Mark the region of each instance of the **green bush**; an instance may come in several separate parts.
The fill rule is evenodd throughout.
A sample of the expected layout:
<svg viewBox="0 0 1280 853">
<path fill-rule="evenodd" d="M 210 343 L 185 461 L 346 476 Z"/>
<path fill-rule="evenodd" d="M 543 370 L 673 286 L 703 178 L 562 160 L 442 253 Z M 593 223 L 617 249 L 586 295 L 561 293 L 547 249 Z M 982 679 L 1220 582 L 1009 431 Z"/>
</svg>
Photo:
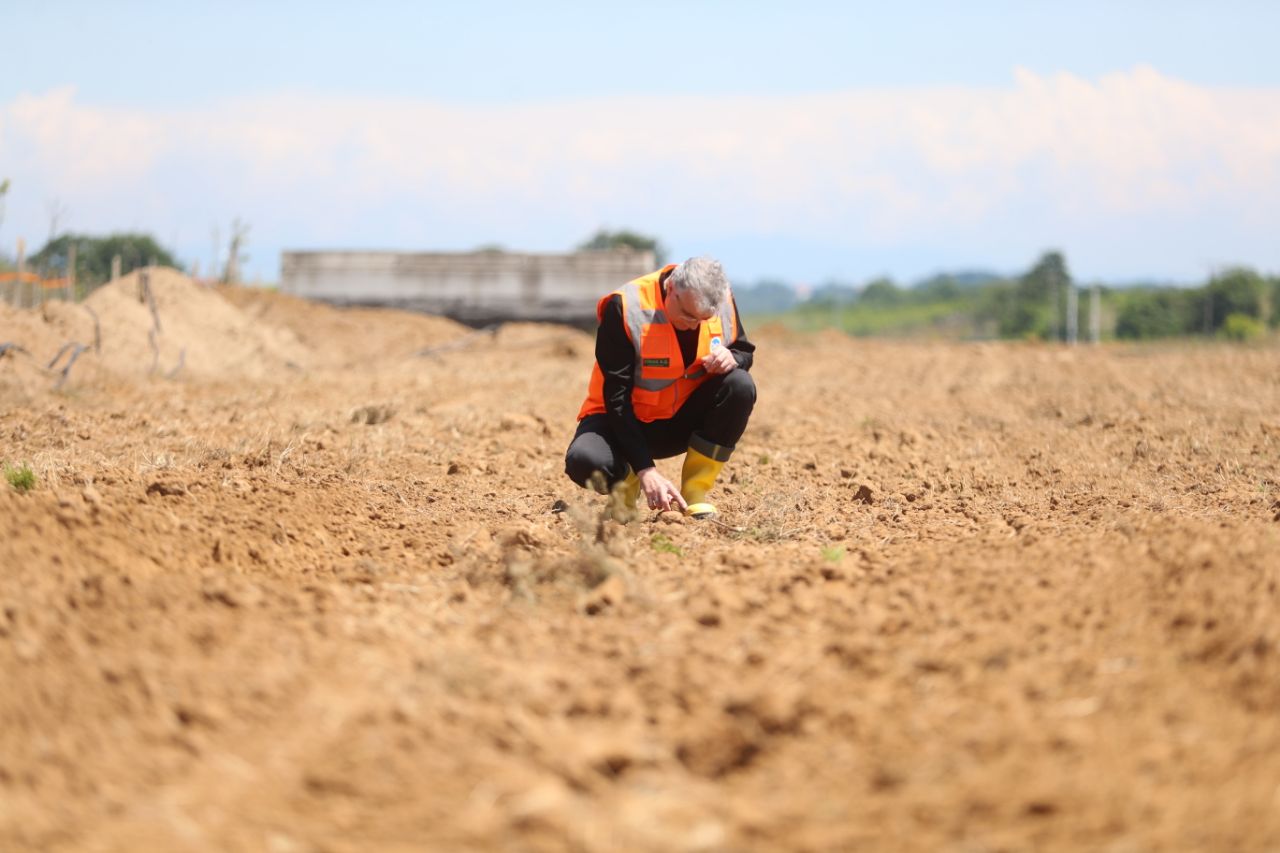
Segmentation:
<svg viewBox="0 0 1280 853">
<path fill-rule="evenodd" d="M 656 238 L 625 229 L 616 231 L 611 231 L 602 228 L 585 241 L 577 246 L 578 251 L 596 251 L 620 248 L 630 248 L 637 251 L 653 251 L 656 264 L 661 265 L 666 263 L 666 249 Z"/>
<path fill-rule="evenodd" d="M 1149 339 L 1194 334 L 1202 329 L 1204 290 L 1181 290 L 1168 288 L 1155 290 L 1147 289 L 1129 291 L 1119 295 L 1120 306 L 1117 313 L 1116 336 L 1121 339 Z"/>
<path fill-rule="evenodd" d="M 1239 313 L 1233 313 L 1227 316 L 1219 332 L 1220 336 L 1228 340 L 1244 342 L 1258 339 L 1265 333 L 1265 325 L 1255 317 Z"/>
<path fill-rule="evenodd" d="M 1269 310 L 1269 296 L 1267 282 L 1252 269 L 1239 267 L 1229 269 L 1213 277 L 1206 286 L 1206 294 L 1211 303 L 1211 319 L 1213 329 L 1222 330 L 1228 318 L 1233 315 L 1244 315 L 1266 321 Z"/>
<path fill-rule="evenodd" d="M 15 467 L 6 464 L 4 468 L 5 479 L 15 489 L 23 493 L 28 492 L 36 486 L 36 476 L 30 467 L 26 465 Z"/>
<path fill-rule="evenodd" d="M 109 280 L 113 257 L 119 255 L 122 263 L 121 272 L 125 275 L 154 261 L 157 265 L 178 268 L 180 264 L 173 254 L 158 244 L 151 235 L 140 233 L 116 233 L 101 237 L 82 234 L 64 234 L 50 241 L 37 252 L 28 258 L 28 269 L 42 270 L 48 274 L 66 275 L 69 260 L 70 246 L 76 246 L 76 278 L 83 282 L 101 283 Z"/>
</svg>

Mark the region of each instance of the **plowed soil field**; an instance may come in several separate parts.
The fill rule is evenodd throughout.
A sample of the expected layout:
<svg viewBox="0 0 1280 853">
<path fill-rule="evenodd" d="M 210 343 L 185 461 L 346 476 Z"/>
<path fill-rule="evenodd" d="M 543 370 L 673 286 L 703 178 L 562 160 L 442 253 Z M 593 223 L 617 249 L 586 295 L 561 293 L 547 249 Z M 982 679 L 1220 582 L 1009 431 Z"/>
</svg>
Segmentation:
<svg viewBox="0 0 1280 853">
<path fill-rule="evenodd" d="M 592 359 L 591 336 L 568 328 L 514 325 L 480 336 L 440 318 L 373 311 L 344 312 L 269 293 L 207 290 L 159 269 L 150 276 L 160 332 L 133 276 L 93 295 L 98 338 L 65 375 L 45 367 L 64 341 L 94 342 L 94 319 L 82 305 L 0 313 L 0 341 L 22 345 L 0 357 L 0 461 L 31 466 L 39 482 L 26 494 L 0 482 L 0 848 L 7 850 L 785 850 L 1280 849 L 1280 350 L 1212 345 L 1068 349 L 1034 344 L 875 343 L 754 328 L 759 406 L 715 496 L 721 525 L 645 514 L 625 525 L 605 518 L 606 501 L 563 477 L 563 458 Z"/>
</svg>

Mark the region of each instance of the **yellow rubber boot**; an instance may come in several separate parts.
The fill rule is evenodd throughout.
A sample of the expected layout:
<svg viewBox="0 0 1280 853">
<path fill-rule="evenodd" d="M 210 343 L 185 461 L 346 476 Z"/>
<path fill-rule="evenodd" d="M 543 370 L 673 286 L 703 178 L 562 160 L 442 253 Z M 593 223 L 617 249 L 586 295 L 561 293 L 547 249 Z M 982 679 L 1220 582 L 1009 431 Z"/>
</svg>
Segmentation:
<svg viewBox="0 0 1280 853">
<path fill-rule="evenodd" d="M 638 497 L 641 489 L 639 480 L 634 470 L 629 470 L 628 474 L 624 481 L 623 492 L 623 497 L 626 507 L 630 509 L 636 509 L 638 502 Z"/>
<path fill-rule="evenodd" d="M 683 464 L 681 478 L 681 493 L 688 505 L 686 515 L 696 518 L 706 518 L 718 514 L 715 506 L 706 501 L 706 496 L 715 483 L 717 477 L 724 466 L 724 462 L 714 459 L 691 446 L 688 450 Z"/>
<path fill-rule="evenodd" d="M 629 471 L 627 475 L 623 480 L 617 481 L 609 491 L 607 506 L 605 511 L 607 516 L 625 524 L 629 523 L 637 518 L 637 506 L 640 489 L 640 482 L 634 471 Z"/>
</svg>

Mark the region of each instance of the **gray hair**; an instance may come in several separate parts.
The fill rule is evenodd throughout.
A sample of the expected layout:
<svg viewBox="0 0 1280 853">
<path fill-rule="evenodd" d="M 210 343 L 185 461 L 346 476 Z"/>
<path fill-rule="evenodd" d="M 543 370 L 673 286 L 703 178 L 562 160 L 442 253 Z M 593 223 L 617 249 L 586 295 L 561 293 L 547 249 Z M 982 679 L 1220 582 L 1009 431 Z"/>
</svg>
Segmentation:
<svg viewBox="0 0 1280 853">
<path fill-rule="evenodd" d="M 712 314 L 718 311 L 726 299 L 729 291 L 729 282 L 722 266 L 718 261 L 708 257 L 691 258 L 680 264 L 673 270 L 669 278 L 670 285 L 675 289 L 693 294 L 696 307 L 701 313 Z"/>
</svg>

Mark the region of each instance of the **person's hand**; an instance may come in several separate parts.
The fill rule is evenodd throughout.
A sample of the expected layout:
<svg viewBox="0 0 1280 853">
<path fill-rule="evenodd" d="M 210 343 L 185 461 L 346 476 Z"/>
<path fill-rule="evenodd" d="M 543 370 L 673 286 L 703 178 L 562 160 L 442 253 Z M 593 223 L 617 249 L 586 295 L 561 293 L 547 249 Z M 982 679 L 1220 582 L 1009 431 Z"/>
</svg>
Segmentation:
<svg viewBox="0 0 1280 853">
<path fill-rule="evenodd" d="M 714 347 L 710 353 L 701 359 L 701 364 L 708 374 L 715 375 L 728 373 L 738 366 L 731 350 L 726 347 Z"/>
<path fill-rule="evenodd" d="M 641 487 L 650 509 L 661 510 L 668 510 L 674 508 L 685 509 L 687 504 L 676 487 L 654 467 L 650 467 L 637 472 Z"/>
</svg>

